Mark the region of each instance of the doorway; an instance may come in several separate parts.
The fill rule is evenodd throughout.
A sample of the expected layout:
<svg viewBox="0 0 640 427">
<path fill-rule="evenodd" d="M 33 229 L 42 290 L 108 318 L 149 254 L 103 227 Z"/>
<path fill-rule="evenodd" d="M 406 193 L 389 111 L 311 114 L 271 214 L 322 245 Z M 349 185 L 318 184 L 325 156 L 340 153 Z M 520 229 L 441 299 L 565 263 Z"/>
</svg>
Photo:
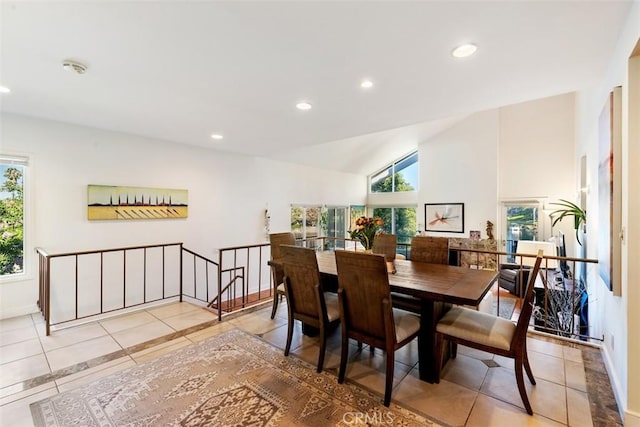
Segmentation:
<svg viewBox="0 0 640 427">
<path fill-rule="evenodd" d="M 532 201 L 530 202 L 503 202 L 501 223 L 503 224 L 502 233 L 502 245 L 505 252 L 512 254 L 516 252 L 518 240 L 539 240 L 540 231 L 540 219 L 541 205 L 539 201 Z M 515 255 L 507 255 L 507 262 L 515 262 Z"/>
</svg>

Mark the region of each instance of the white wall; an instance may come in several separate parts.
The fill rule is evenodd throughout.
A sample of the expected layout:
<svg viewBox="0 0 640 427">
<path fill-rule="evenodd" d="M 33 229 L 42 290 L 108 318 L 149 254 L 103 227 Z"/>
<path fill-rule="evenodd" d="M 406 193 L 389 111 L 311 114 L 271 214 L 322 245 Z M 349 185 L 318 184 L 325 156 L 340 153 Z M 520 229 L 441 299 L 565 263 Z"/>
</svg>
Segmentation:
<svg viewBox="0 0 640 427">
<path fill-rule="evenodd" d="M 497 109 L 473 115 L 419 146 L 420 172 L 420 189 L 418 195 L 418 222 L 424 227 L 424 203 L 464 203 L 464 234 L 454 233 L 432 233 L 447 237 L 469 237 L 469 230 L 481 230 L 484 238 L 487 219 L 496 224 L 498 189 L 497 173 L 498 125 L 498 114 Z"/>
<path fill-rule="evenodd" d="M 628 117 L 628 97 L 629 79 L 627 75 L 628 59 L 640 37 L 640 2 L 636 0 L 629 14 L 627 24 L 621 30 L 620 38 L 612 55 L 606 75 L 593 89 L 580 93 L 578 107 L 578 144 L 576 158 L 587 154 L 589 193 L 587 197 L 587 210 L 588 257 L 597 258 L 597 225 L 605 219 L 598 218 L 598 188 L 597 184 L 598 158 L 598 118 L 609 92 L 617 85 L 623 85 L 622 148 L 622 197 L 623 201 L 622 226 L 626 230 L 625 241 L 622 245 L 622 293 L 620 297 L 614 296 L 602 282 L 596 269 L 592 269 L 589 280 L 593 297 L 599 301 L 600 311 L 596 317 L 601 321 L 593 326 L 595 333 L 604 337 L 603 352 L 605 362 L 619 406 L 623 409 L 625 425 L 640 426 L 640 341 L 638 331 L 640 324 L 640 313 L 637 308 L 640 303 L 640 289 L 637 282 L 640 277 L 640 229 L 637 224 L 640 215 L 638 190 L 640 183 L 640 157 L 637 153 L 640 142 L 636 133 L 635 139 L 630 139 L 628 131 L 632 123 L 637 130 L 638 116 Z M 637 75 L 634 82 L 637 88 Z"/>
<path fill-rule="evenodd" d="M 0 283 L 0 319 L 36 311 L 37 289 L 34 247 L 42 247 L 51 252 L 86 250 L 184 241 L 185 247 L 212 258 L 217 248 L 265 242 L 264 211 L 268 205 L 271 216 L 271 232 L 289 230 L 289 207 L 292 202 L 306 201 L 321 204 L 363 204 L 366 197 L 366 177 L 225 153 L 129 135 L 8 114 L 1 117 L 0 151 L 6 154 L 20 154 L 29 156 L 31 167 L 27 189 L 31 191 L 29 207 L 31 213 L 27 252 L 29 257 L 26 280 Z M 116 221 L 90 221 L 86 220 L 87 184 L 123 185 L 189 189 L 189 218 L 180 220 Z"/>
<path fill-rule="evenodd" d="M 502 239 L 500 201 L 508 199 L 520 200 L 533 198 L 552 201 L 562 198 L 573 200 L 576 192 L 574 155 L 575 151 L 575 98 L 573 94 L 565 94 L 475 114 L 442 133 L 420 145 L 420 164 L 419 221 L 424 223 L 423 203 L 465 202 L 465 237 L 469 236 L 469 230 L 480 230 L 485 238 L 486 220 L 494 223 L 494 237 Z M 571 236 L 573 232 L 570 224 L 561 224 L 563 231 Z M 455 232 L 442 235 L 456 236 Z"/>
<path fill-rule="evenodd" d="M 560 197 L 574 201 L 576 193 L 574 152 L 575 148 L 575 132 L 574 115 L 575 95 L 566 94 L 500 108 L 499 127 L 499 194 L 501 199 L 546 197 L 555 198 Z"/>
</svg>

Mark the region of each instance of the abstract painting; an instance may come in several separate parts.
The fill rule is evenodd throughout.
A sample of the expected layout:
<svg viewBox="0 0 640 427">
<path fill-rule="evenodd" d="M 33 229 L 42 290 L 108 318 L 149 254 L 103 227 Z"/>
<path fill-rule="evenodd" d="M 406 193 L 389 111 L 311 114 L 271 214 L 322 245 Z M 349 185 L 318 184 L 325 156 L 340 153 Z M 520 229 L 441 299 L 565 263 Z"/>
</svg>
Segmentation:
<svg viewBox="0 0 640 427">
<path fill-rule="evenodd" d="M 618 237 L 621 230 L 621 186 L 620 164 L 621 128 L 620 121 L 621 99 L 621 87 L 616 87 L 608 96 L 599 118 L 598 194 L 598 266 L 599 274 L 605 285 L 617 295 L 620 295 L 621 286 L 620 277 L 621 242 Z"/>
<path fill-rule="evenodd" d="M 425 231 L 464 233 L 464 203 L 436 203 L 434 204 L 425 204 Z"/>
<path fill-rule="evenodd" d="M 88 185 L 88 220 L 141 220 L 186 218 L 188 214 L 188 190 L 120 186 Z"/>
</svg>

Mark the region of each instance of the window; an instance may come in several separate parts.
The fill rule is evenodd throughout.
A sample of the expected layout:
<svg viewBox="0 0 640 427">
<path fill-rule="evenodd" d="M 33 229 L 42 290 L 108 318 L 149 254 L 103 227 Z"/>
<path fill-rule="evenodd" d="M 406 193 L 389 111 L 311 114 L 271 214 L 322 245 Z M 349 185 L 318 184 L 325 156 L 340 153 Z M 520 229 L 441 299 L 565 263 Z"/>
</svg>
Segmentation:
<svg viewBox="0 0 640 427">
<path fill-rule="evenodd" d="M 328 237 L 334 237 L 343 239 L 346 235 L 347 231 L 346 227 L 347 209 L 346 207 L 327 207 L 322 213 L 322 222 L 324 234 Z M 327 249 L 344 248 L 344 240 L 327 240 Z"/>
<path fill-rule="evenodd" d="M 25 252 L 24 243 L 24 179 L 27 163 L 27 159 L 0 156 L 0 278 L 24 273 L 24 256 Z"/>
<path fill-rule="evenodd" d="M 385 232 L 391 234 L 396 234 L 398 238 L 398 243 L 410 243 L 417 230 L 416 217 L 416 207 L 380 207 L 373 209 L 373 217 L 380 217 L 384 223 L 382 227 Z"/>
<path fill-rule="evenodd" d="M 366 210 L 364 205 L 351 205 L 350 208 L 350 221 L 349 230 L 351 230 L 355 229 L 356 225 L 355 224 L 356 220 L 361 217 L 366 215 Z"/>
<path fill-rule="evenodd" d="M 386 167 L 382 170 L 372 175 L 370 179 L 370 190 L 372 193 L 381 192 L 395 192 L 416 191 L 418 188 L 418 171 L 419 167 L 418 160 L 418 153 L 415 152 Z"/>
<path fill-rule="evenodd" d="M 309 239 L 317 237 L 320 235 L 320 226 L 319 222 L 321 215 L 321 206 L 291 206 L 291 230 L 297 239 Z"/>
<path fill-rule="evenodd" d="M 525 202 L 523 203 L 505 203 L 503 210 L 503 219 L 506 229 L 504 229 L 506 238 L 504 239 L 505 249 L 506 253 L 516 253 L 517 243 L 520 240 L 538 240 L 540 205 L 536 202 Z M 507 262 L 515 262 L 515 256 L 507 256 Z"/>
</svg>

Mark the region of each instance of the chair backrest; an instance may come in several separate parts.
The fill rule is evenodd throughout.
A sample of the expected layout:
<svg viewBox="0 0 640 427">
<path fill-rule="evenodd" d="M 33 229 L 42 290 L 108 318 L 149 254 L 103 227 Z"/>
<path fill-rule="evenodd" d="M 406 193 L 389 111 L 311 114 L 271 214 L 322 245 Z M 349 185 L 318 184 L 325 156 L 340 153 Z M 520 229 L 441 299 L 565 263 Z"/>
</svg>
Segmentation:
<svg viewBox="0 0 640 427">
<path fill-rule="evenodd" d="M 271 259 L 277 259 L 281 258 L 280 245 L 295 245 L 295 235 L 291 232 L 284 232 L 282 233 L 273 233 L 269 235 L 271 254 Z"/>
<path fill-rule="evenodd" d="M 342 307 L 344 311 L 341 320 L 347 330 L 355 331 L 384 342 L 385 338 L 385 317 L 393 319 L 391 312 L 391 300 L 387 269 L 384 256 L 348 251 L 335 251 L 339 288 L 339 296 L 343 302 Z M 388 304 L 383 306 L 383 301 L 386 297 Z"/>
<path fill-rule="evenodd" d="M 511 345 L 514 346 L 514 344 L 519 345 L 526 340 L 526 336 L 530 321 L 533 309 L 534 287 L 538 273 L 540 269 L 543 256 L 543 250 L 539 249 L 532 268 L 529 274 L 529 277 L 524 295 L 522 306 Z"/>
<path fill-rule="evenodd" d="M 375 237 L 373 246 L 372 251 L 375 254 L 381 254 L 385 256 L 386 261 L 391 261 L 395 260 L 396 256 L 397 244 L 397 235 L 393 234 L 380 234 Z"/>
<path fill-rule="evenodd" d="M 411 261 L 424 262 L 438 264 L 448 264 L 449 256 L 449 239 L 443 237 L 421 236 L 413 236 L 411 244 Z"/>
<path fill-rule="evenodd" d="M 281 257 L 284 273 L 284 281 L 287 292 L 287 302 L 295 313 L 318 318 L 323 311 L 327 311 L 321 305 L 325 299 L 316 297 L 322 293 L 322 288 L 315 250 L 308 248 L 286 245 L 281 245 L 280 250 Z"/>
<path fill-rule="evenodd" d="M 279 259 L 282 257 L 280 249 L 280 245 L 295 245 L 295 237 L 293 233 L 289 232 L 284 232 L 282 233 L 273 233 L 269 235 L 271 254 L 271 259 Z M 273 269 L 274 279 L 275 285 L 279 284 L 283 282 L 284 273 L 282 267 L 274 266 Z"/>
</svg>

